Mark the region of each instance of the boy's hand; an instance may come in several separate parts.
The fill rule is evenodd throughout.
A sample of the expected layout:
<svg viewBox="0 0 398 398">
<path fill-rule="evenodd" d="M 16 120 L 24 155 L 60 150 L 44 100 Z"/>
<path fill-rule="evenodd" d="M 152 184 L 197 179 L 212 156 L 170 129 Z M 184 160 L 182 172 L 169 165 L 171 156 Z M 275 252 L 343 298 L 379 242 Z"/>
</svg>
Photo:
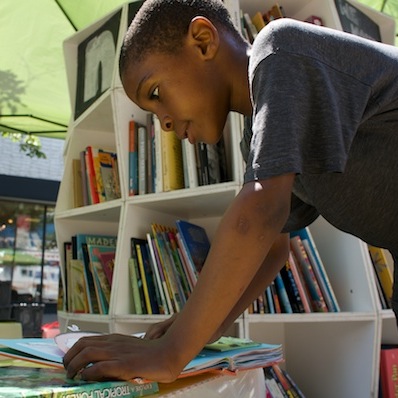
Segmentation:
<svg viewBox="0 0 398 398">
<path fill-rule="evenodd" d="M 165 344 L 162 339 L 148 340 L 120 334 L 111 334 L 92 337 L 84 337 L 77 341 L 64 356 L 64 365 L 67 372 L 67 377 L 72 378 L 79 374 L 83 379 L 99 381 L 104 380 L 127 380 L 138 377 L 154 380 L 161 382 L 169 382 L 174 381 L 183 369 L 175 369 L 175 364 L 169 344 Z"/>
</svg>

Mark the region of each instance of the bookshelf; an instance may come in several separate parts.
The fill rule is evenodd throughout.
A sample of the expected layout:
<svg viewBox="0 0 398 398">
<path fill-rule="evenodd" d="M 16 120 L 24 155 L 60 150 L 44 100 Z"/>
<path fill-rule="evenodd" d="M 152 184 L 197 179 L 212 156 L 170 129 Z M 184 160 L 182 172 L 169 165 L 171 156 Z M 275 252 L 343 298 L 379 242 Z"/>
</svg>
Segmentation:
<svg viewBox="0 0 398 398">
<path fill-rule="evenodd" d="M 65 331 L 68 325 L 77 324 L 81 329 L 105 332 L 132 333 L 144 331 L 150 324 L 166 319 L 167 315 L 132 315 L 133 302 L 127 263 L 130 256 L 130 237 L 145 237 L 152 222 L 173 226 L 176 219 L 181 218 L 205 227 L 211 240 L 217 224 L 229 204 L 239 191 L 243 180 L 244 166 L 240 155 L 241 119 L 237 114 L 231 114 L 228 126 L 230 137 L 228 149 L 230 182 L 174 191 L 133 196 L 128 195 L 128 128 L 131 118 L 145 125 L 146 113 L 136 107 L 124 94 L 117 71 L 118 50 L 129 19 L 139 3 L 127 4 L 66 40 L 64 47 L 73 115 L 65 144 L 65 172 L 60 186 L 55 215 L 55 224 L 59 249 L 77 233 L 98 233 L 118 236 L 113 283 L 108 315 L 71 313 L 61 309 L 57 312 L 61 331 Z M 245 313 L 236 320 L 228 334 L 271 343 L 283 343 L 286 369 L 308 397 L 356 397 L 377 396 L 380 343 L 398 343 L 394 314 L 389 310 L 381 310 L 368 253 L 365 243 L 332 227 L 320 218 L 309 228 L 325 266 L 341 308 L 340 313 L 280 314 L 261 315 Z M 105 147 L 117 153 L 122 198 L 93 205 L 74 208 L 72 162 L 86 146 L 91 144 Z M 76 88 L 84 79 L 84 69 L 80 64 L 81 44 L 102 32 L 105 25 L 113 32 L 115 61 L 108 77 L 89 101 L 84 101 L 84 96 L 77 98 Z M 312 15 L 320 16 L 327 27 L 342 29 L 334 0 L 279 0 L 287 16 L 302 20 Z M 382 41 L 394 44 L 395 26 L 393 20 L 353 1 L 355 6 L 379 24 Z M 268 0 L 241 0 L 242 9 L 250 14 L 270 8 L 275 2 Z M 65 283 L 65 268 L 61 273 Z"/>
</svg>

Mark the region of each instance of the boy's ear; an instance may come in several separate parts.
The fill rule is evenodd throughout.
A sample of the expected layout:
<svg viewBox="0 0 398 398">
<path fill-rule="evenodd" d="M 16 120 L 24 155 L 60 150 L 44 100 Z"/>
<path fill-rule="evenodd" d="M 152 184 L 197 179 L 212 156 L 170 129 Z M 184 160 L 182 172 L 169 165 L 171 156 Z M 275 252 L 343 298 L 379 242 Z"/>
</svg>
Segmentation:
<svg viewBox="0 0 398 398">
<path fill-rule="evenodd" d="M 199 51 L 202 57 L 206 59 L 210 59 L 214 57 L 218 49 L 219 45 L 219 33 L 217 29 L 211 21 L 204 17 L 200 16 L 193 18 L 190 24 L 187 37 L 187 41 L 188 45 L 191 45 Z"/>
</svg>

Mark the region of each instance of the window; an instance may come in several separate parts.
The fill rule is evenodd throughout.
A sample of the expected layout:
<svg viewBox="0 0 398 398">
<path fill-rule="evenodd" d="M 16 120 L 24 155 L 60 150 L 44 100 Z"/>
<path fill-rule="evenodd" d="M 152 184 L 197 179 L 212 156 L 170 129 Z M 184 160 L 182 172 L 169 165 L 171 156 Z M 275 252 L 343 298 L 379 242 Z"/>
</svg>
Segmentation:
<svg viewBox="0 0 398 398">
<path fill-rule="evenodd" d="M 0 200 L 0 281 L 12 281 L 13 301 L 24 301 L 44 303 L 56 303 L 58 297 L 59 271 L 59 254 L 56 243 L 54 223 L 54 207 L 44 204 L 28 203 L 4 200 Z"/>
</svg>

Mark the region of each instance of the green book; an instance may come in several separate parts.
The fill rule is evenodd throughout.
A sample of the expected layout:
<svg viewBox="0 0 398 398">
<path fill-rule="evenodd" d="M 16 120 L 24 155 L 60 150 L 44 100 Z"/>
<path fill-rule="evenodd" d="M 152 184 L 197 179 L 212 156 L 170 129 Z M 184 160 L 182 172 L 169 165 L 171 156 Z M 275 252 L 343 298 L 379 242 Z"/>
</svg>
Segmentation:
<svg viewBox="0 0 398 398">
<path fill-rule="evenodd" d="M 62 398 L 82 396 L 93 397 L 141 397 L 153 394 L 159 391 L 158 384 L 152 381 L 147 381 L 140 379 L 136 379 L 129 381 L 116 381 L 94 382 L 85 381 L 77 378 L 73 379 L 66 378 L 66 372 L 62 369 L 9 366 L 4 367 L 0 367 L 0 397 L 49 398 Z"/>
</svg>

